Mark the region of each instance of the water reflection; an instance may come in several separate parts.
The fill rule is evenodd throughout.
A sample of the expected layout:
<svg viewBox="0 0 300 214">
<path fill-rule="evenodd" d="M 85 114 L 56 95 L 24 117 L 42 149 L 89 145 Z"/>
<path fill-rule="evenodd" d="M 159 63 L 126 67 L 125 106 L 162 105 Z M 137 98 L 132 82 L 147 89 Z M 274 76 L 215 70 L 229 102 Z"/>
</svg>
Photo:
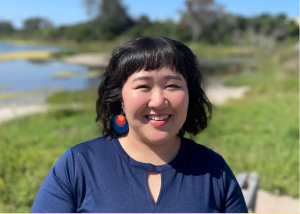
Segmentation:
<svg viewBox="0 0 300 214">
<path fill-rule="evenodd" d="M 10 44 L 3 42 L 0 41 L 0 53 L 14 52 L 21 51 L 49 51 L 53 52 L 60 51 L 63 49 L 61 47 L 47 46 L 39 46 L 16 44 Z"/>
<path fill-rule="evenodd" d="M 30 99 L 37 100 L 43 100 L 49 91 L 58 90 L 80 90 L 87 87 L 98 86 L 101 77 L 86 78 L 82 77 L 78 78 L 74 77 L 60 78 L 56 78 L 55 75 L 61 72 L 75 72 L 85 77 L 88 72 L 89 68 L 83 66 L 68 64 L 57 60 L 47 61 L 18 60 L 17 60 L 10 61 L 7 61 L 0 63 L 0 102 L 14 102 L 22 100 L 27 101 Z M 29 96 L 30 93 L 34 96 Z M 18 97 L 19 94 L 22 97 Z"/>
</svg>

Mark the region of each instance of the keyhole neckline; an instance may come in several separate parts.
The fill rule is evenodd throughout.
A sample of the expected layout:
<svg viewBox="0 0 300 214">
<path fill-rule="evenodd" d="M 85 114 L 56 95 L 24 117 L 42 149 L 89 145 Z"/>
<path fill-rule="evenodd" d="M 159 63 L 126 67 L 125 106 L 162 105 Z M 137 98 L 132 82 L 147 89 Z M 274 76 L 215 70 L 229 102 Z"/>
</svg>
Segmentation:
<svg viewBox="0 0 300 214">
<path fill-rule="evenodd" d="M 170 162 L 166 164 L 160 165 L 154 165 L 150 163 L 145 163 L 137 161 L 130 157 L 123 148 L 120 143 L 117 137 L 112 140 L 112 142 L 119 155 L 130 165 L 134 167 L 142 169 L 147 171 L 160 172 L 172 169 L 175 166 L 179 163 L 183 156 L 185 148 L 184 138 L 182 137 L 180 137 L 180 139 L 181 143 L 180 148 L 177 154 L 174 159 Z"/>
</svg>

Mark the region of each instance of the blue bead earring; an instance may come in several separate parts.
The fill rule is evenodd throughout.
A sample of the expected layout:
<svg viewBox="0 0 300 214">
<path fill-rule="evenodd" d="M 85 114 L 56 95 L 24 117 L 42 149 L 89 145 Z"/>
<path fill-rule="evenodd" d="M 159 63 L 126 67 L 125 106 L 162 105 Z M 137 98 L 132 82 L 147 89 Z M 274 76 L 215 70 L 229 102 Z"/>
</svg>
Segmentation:
<svg viewBox="0 0 300 214">
<path fill-rule="evenodd" d="M 125 133 L 128 129 L 129 127 L 126 117 L 122 115 L 118 115 L 114 117 L 112 122 L 113 126 L 113 128 L 116 132 L 121 134 Z"/>
</svg>

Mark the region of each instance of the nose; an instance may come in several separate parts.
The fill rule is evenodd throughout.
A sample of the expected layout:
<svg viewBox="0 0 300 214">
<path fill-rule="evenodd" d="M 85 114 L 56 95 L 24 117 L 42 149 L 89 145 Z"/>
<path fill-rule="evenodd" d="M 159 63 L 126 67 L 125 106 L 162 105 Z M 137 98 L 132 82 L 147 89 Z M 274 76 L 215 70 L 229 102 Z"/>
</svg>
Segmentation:
<svg viewBox="0 0 300 214">
<path fill-rule="evenodd" d="M 149 101 L 149 106 L 150 108 L 154 108 L 159 109 L 164 108 L 168 106 L 168 101 L 165 97 L 162 91 L 160 90 L 157 90 L 153 91 L 150 102 Z"/>
</svg>

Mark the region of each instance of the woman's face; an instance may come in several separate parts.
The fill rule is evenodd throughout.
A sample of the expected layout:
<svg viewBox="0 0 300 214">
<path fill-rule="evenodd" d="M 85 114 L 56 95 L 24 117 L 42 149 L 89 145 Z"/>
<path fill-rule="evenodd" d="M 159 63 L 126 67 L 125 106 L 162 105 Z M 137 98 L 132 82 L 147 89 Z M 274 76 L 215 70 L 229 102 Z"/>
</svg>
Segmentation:
<svg viewBox="0 0 300 214">
<path fill-rule="evenodd" d="M 189 95 L 186 81 L 182 75 L 167 67 L 161 67 L 160 69 L 148 71 L 142 70 L 131 75 L 127 80 L 122 89 L 123 105 L 125 114 L 129 124 L 129 135 L 137 137 L 142 140 L 154 144 L 162 144 L 174 138 L 186 120 L 189 101 Z"/>
</svg>

